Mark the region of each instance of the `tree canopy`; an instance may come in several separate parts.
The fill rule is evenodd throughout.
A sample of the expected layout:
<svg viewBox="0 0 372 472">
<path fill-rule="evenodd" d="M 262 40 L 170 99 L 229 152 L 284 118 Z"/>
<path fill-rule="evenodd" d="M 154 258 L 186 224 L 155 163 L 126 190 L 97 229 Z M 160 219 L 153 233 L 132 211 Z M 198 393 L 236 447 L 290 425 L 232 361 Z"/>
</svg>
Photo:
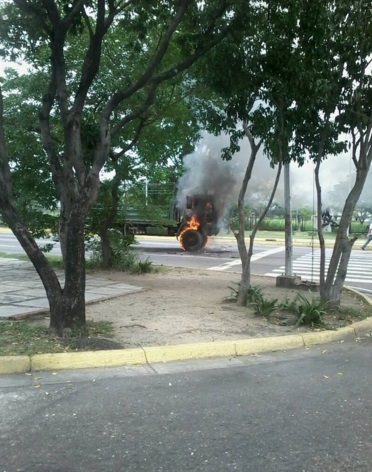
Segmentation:
<svg viewBox="0 0 372 472">
<path fill-rule="evenodd" d="M 12 166 L 19 156 L 15 147 L 9 146 L 11 137 L 6 120 L 9 91 L 7 79 L 1 85 L 6 99 L 0 102 L 0 208 L 4 219 L 17 237 L 40 275 L 47 292 L 51 310 L 51 330 L 60 333 L 71 328 L 84 329 L 85 313 L 84 225 L 88 212 L 97 199 L 100 185 L 100 172 L 114 153 L 119 153 L 135 138 L 139 123 L 148 120 L 150 111 L 161 95 L 163 83 L 175 81 L 193 64 L 226 38 L 231 31 L 239 28 L 247 19 L 247 2 L 240 0 L 229 2 L 218 0 L 214 2 L 166 1 L 98 0 L 48 1 L 14 0 L 1 6 L 0 53 L 4 59 L 23 62 L 30 66 L 30 73 L 23 77 L 22 94 L 18 94 L 18 102 L 23 105 L 27 103 L 37 106 L 37 123 L 35 106 L 31 106 L 28 114 L 23 116 L 24 126 L 17 131 L 33 137 L 31 141 L 39 148 L 28 155 L 37 169 L 47 166 L 59 203 L 59 232 L 64 261 L 65 283 L 63 287 L 40 251 L 21 216 L 16 203 L 17 190 L 13 178 Z M 32 92 L 32 98 L 27 97 L 26 88 Z"/>
</svg>

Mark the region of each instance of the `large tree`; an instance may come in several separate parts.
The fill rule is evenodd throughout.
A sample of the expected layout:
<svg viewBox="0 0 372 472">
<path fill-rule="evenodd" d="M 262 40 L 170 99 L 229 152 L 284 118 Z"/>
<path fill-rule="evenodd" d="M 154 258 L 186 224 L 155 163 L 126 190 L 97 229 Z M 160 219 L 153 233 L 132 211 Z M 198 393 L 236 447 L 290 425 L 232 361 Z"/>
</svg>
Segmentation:
<svg viewBox="0 0 372 472">
<path fill-rule="evenodd" d="M 318 231 L 321 249 L 320 278 L 320 289 L 321 297 L 335 305 L 339 304 L 352 248 L 356 238 L 349 236 L 349 228 L 356 205 L 360 197 L 368 175 L 372 159 L 372 89 L 371 84 L 372 26 L 369 15 L 364 13 L 370 9 L 367 1 L 319 1 L 314 2 L 302 11 L 299 20 L 300 25 L 296 52 L 300 65 L 296 89 L 300 92 L 297 97 L 297 110 L 299 119 L 296 128 L 296 141 L 307 149 L 315 164 L 315 177 L 317 192 Z M 344 152 L 347 147 L 347 141 L 351 142 L 352 163 L 355 169 L 355 179 L 345 199 L 328 271 L 325 271 L 325 251 L 322 227 L 322 190 L 320 182 L 322 163 L 329 155 Z M 345 168 L 345 175 L 349 174 L 349 169 Z"/>
<path fill-rule="evenodd" d="M 206 3 L 184 0 L 151 2 L 147 1 L 75 0 L 68 2 L 64 0 L 15 0 L 4 5 L 1 10 L 2 19 L 0 35 L 2 56 L 26 62 L 48 76 L 42 93 L 39 97 L 38 129 L 40 144 L 46 157 L 60 204 L 59 230 L 64 259 L 65 281 L 62 285 L 25 225 L 17 209 L 12 177 L 12 163 L 16 156 L 9 154 L 7 147 L 7 131 L 4 125 L 5 110 L 1 98 L 0 107 L 0 209 L 4 219 L 14 233 L 35 267 L 45 287 L 50 307 L 50 327 L 52 332 L 61 335 L 72 329 L 83 331 L 85 326 L 85 264 L 84 225 L 87 214 L 96 200 L 100 184 L 100 172 L 109 158 L 113 143 L 132 121 L 145 115 L 156 100 L 157 90 L 162 83 L 175 78 L 224 39 L 232 29 L 237 29 L 248 8 L 246 2 L 218 0 Z M 121 61 L 115 64 L 112 75 L 108 74 L 103 62 L 110 60 L 112 50 L 122 52 Z M 105 83 L 105 94 L 94 95 L 97 83 Z M 88 127 L 90 135 L 88 149 L 84 133 Z M 35 154 L 35 168 L 40 165 Z"/>
<path fill-rule="evenodd" d="M 348 262 L 355 238 L 348 238 L 348 230 L 355 206 L 361 194 L 370 168 L 372 157 L 372 100 L 371 89 L 372 24 L 370 20 L 368 1 L 318 0 L 311 2 L 280 0 L 259 5 L 256 11 L 256 34 L 247 33 L 236 48 L 232 48 L 230 54 L 230 73 L 220 72 L 218 65 L 221 61 L 221 48 L 212 54 L 217 57 L 216 66 L 208 77 L 210 85 L 225 105 L 219 115 L 211 106 L 206 120 L 218 131 L 223 130 L 234 134 L 236 126 L 243 121 L 250 123 L 252 136 L 263 140 L 270 158 L 274 156 L 282 161 L 295 160 L 301 165 L 306 152 L 316 162 L 315 174 L 318 198 L 318 230 L 321 247 L 321 296 L 333 304 L 338 304 L 346 274 Z M 322 161 L 331 155 L 337 155 L 346 150 L 347 134 L 351 140 L 352 160 L 355 166 L 356 179 L 346 199 L 328 272 L 325 274 L 325 250 L 321 224 L 322 206 L 320 178 Z M 246 257 L 242 256 L 243 274 L 241 289 L 247 287 L 244 271 Z M 261 102 L 252 116 L 252 105 L 257 98 Z M 230 150 L 236 150 L 237 145 L 235 140 Z M 239 301 L 244 301 L 244 294 L 240 294 Z"/>
<path fill-rule="evenodd" d="M 302 162 L 304 152 L 300 147 L 292 148 L 294 128 L 293 123 L 293 91 L 289 84 L 296 71 L 296 63 L 291 59 L 296 35 L 297 13 L 294 7 L 285 5 L 286 1 L 265 4 L 261 3 L 255 4 L 254 14 L 255 22 L 251 29 L 247 29 L 240 35 L 236 34 L 225 43 L 225 49 L 221 48 L 213 51 L 213 62 L 208 61 L 209 75 L 203 74 L 205 81 L 212 91 L 214 98 L 214 106 L 210 106 L 210 98 L 201 102 L 205 105 L 201 116 L 209 130 L 218 133 L 222 131 L 230 135 L 230 147 L 224 151 L 222 158 L 233 159 L 234 153 L 240 149 L 240 138 L 248 138 L 250 145 L 250 153 L 238 200 L 238 231 L 234 231 L 242 264 L 242 272 L 237 303 L 245 306 L 250 285 L 250 265 L 255 235 L 273 200 L 281 170 L 282 164 L 294 159 Z M 248 248 L 245 239 L 245 202 L 255 171 L 257 151 L 263 148 L 272 166 L 278 165 L 278 172 L 268 201 L 260 215 L 250 234 Z M 229 56 L 229 73 L 219 67 L 224 58 Z"/>
</svg>

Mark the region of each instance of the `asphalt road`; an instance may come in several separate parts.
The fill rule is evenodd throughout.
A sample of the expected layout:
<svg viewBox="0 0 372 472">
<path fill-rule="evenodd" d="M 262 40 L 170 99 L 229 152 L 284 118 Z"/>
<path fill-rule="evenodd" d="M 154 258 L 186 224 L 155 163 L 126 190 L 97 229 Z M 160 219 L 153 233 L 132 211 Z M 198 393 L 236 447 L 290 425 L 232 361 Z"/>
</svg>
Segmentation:
<svg viewBox="0 0 372 472">
<path fill-rule="evenodd" d="M 314 348 L 254 357 L 155 365 L 141 368 L 126 368 L 0 376 L 0 472 L 73 472 L 77 471 L 180 472 L 192 471 L 211 472 L 239 471 L 244 472 L 370 472 L 372 468 L 372 399 L 371 338 Z"/>
<path fill-rule="evenodd" d="M 160 265 L 203 269 L 220 271 L 241 272 L 241 264 L 236 244 L 232 239 L 228 240 L 212 239 L 202 252 L 194 253 L 188 253 L 182 250 L 176 241 L 169 238 L 158 239 L 157 238 L 141 239 L 138 248 L 142 253 L 143 259 L 147 258 L 155 264 Z M 279 245 L 274 242 L 263 245 L 257 240 L 252 258 L 251 270 L 253 274 L 275 277 L 285 272 L 285 266 L 284 245 Z M 346 285 L 368 294 L 372 294 L 372 251 L 361 251 L 357 246 L 352 252 L 348 267 L 348 271 L 346 279 Z M 293 273 L 301 276 L 304 281 L 319 281 L 319 269 L 320 253 L 319 249 L 305 245 L 293 247 Z M 326 265 L 330 259 L 332 249 L 326 248 Z"/>
<path fill-rule="evenodd" d="M 222 271 L 241 272 L 241 265 L 236 243 L 233 238 L 223 239 L 216 239 L 212 238 L 203 251 L 195 253 L 189 253 L 182 250 L 176 238 L 166 237 L 154 237 L 146 238 L 138 237 L 138 243 L 132 247 L 139 250 L 143 259 L 148 259 L 155 264 L 160 265 Z M 262 245 L 258 241 L 254 248 L 254 254 L 252 258 L 252 274 L 276 277 L 284 272 L 284 246 L 274 243 Z M 361 251 L 357 248 L 353 250 L 349 264 L 346 285 L 357 289 L 368 294 L 372 294 L 372 251 Z M 293 272 L 308 281 L 317 281 L 319 272 L 319 249 L 314 249 L 308 246 L 293 246 Z M 0 252 L 6 252 L 16 254 L 24 254 L 23 250 L 14 236 L 9 233 L 0 233 Z M 51 253 L 56 255 L 61 253 L 57 242 Z M 331 254 L 331 249 L 326 249 L 328 261 Z M 49 241 L 37 240 L 41 245 Z"/>
<path fill-rule="evenodd" d="M 0 252 L 5 252 L 5 253 L 21 255 L 25 254 L 23 249 L 14 235 L 11 233 L 0 232 Z M 61 254 L 59 242 L 55 242 L 51 239 L 36 239 L 37 244 L 41 247 L 45 245 L 45 244 L 54 243 L 54 246 L 50 254 L 57 255 Z"/>
</svg>

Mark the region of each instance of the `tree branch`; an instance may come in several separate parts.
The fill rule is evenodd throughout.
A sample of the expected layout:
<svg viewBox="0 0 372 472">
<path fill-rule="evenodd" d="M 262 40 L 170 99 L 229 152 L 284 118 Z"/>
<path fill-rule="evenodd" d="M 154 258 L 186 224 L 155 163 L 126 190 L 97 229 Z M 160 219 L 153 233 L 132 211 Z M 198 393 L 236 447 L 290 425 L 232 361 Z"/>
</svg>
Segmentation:
<svg viewBox="0 0 372 472">
<path fill-rule="evenodd" d="M 138 79 L 136 83 L 124 90 L 122 90 L 113 95 L 111 99 L 108 102 L 102 115 L 103 119 L 107 122 L 113 110 L 117 108 L 122 101 L 131 96 L 146 85 L 153 76 L 154 72 L 164 57 L 168 49 L 171 38 L 186 12 L 189 5 L 188 0 L 180 0 L 179 7 L 177 12 L 164 34 L 161 40 L 158 48 L 154 56 L 150 62 L 147 68 L 140 78 Z"/>
</svg>

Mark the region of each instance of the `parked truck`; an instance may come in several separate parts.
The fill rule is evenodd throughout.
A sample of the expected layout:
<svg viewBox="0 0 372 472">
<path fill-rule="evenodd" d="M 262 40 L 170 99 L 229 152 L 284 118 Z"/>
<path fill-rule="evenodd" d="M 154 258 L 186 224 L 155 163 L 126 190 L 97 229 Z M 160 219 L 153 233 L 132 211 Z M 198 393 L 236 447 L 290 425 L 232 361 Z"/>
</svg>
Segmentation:
<svg viewBox="0 0 372 472">
<path fill-rule="evenodd" d="M 186 197 L 186 206 L 184 211 L 182 220 L 179 225 L 177 233 L 177 238 L 180 242 L 181 246 L 185 251 L 192 252 L 198 251 L 205 247 L 210 236 L 218 234 L 219 230 L 218 221 L 220 216 L 217 210 L 213 195 L 191 195 Z"/>
</svg>

